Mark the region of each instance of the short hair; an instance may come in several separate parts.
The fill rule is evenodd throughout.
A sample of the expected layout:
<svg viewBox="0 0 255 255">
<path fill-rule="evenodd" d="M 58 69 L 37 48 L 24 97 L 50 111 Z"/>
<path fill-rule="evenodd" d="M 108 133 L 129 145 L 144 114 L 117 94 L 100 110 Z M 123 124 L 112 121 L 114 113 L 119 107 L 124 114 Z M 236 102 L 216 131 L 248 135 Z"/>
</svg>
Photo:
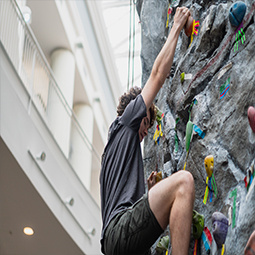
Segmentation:
<svg viewBox="0 0 255 255">
<path fill-rule="evenodd" d="M 132 100 L 133 100 L 141 93 L 142 89 L 139 87 L 132 87 L 129 91 L 124 93 L 119 99 L 119 104 L 117 107 L 117 116 L 121 116 L 123 113 L 126 107 L 130 102 Z M 149 128 L 151 128 L 153 125 L 156 118 L 157 110 L 156 111 L 156 107 L 153 102 L 151 106 L 149 109 L 151 118 L 150 119 L 150 124 Z"/>
</svg>

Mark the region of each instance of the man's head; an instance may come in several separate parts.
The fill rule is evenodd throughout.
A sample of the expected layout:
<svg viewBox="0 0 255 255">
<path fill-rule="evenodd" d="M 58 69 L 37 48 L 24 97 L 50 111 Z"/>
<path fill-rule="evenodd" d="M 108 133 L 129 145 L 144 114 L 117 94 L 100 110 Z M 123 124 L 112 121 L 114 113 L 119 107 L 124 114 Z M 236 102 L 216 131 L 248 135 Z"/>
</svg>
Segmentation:
<svg viewBox="0 0 255 255">
<path fill-rule="evenodd" d="M 156 116 L 156 108 L 154 104 L 152 104 L 150 108 L 149 108 L 147 112 L 147 116 L 142 119 L 139 130 L 139 134 L 140 142 L 142 141 L 144 137 L 148 134 L 148 129 L 152 127 L 154 123 Z M 134 99 L 141 93 L 142 89 L 138 87 L 132 87 L 128 92 L 123 94 L 119 99 L 119 104 L 117 108 L 117 115 L 120 116 L 122 115 L 126 107 L 130 102 L 130 101 Z"/>
<path fill-rule="evenodd" d="M 142 119 L 139 130 L 139 138 L 141 143 L 143 139 L 146 135 L 147 137 L 148 131 L 148 129 L 151 127 L 150 122 L 151 117 L 150 110 L 147 111 L 147 116 Z"/>
</svg>

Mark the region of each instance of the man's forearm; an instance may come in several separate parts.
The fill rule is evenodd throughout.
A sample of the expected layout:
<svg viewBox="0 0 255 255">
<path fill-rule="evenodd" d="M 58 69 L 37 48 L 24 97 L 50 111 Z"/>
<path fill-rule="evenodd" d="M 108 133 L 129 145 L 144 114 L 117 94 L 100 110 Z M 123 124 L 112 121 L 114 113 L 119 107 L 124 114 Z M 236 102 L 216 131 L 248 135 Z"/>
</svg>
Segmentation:
<svg viewBox="0 0 255 255">
<path fill-rule="evenodd" d="M 151 74 L 144 88 L 141 93 L 147 108 L 148 109 L 152 103 L 158 92 L 164 83 L 167 76 L 170 70 L 172 65 L 176 47 L 179 35 L 181 30 L 184 26 L 190 14 L 189 10 L 184 7 L 180 7 L 182 8 L 177 8 L 176 13 L 174 19 L 174 23 L 167 40 L 165 44 L 161 50 L 154 63 Z"/>
<path fill-rule="evenodd" d="M 176 26 L 173 26 L 168 37 L 166 42 L 160 52 L 155 61 L 152 69 L 151 76 L 155 76 L 157 82 L 158 80 L 158 84 L 157 84 L 159 88 L 164 84 L 165 80 L 168 75 L 172 65 L 174 57 L 176 46 L 177 44 L 180 31 Z"/>
</svg>

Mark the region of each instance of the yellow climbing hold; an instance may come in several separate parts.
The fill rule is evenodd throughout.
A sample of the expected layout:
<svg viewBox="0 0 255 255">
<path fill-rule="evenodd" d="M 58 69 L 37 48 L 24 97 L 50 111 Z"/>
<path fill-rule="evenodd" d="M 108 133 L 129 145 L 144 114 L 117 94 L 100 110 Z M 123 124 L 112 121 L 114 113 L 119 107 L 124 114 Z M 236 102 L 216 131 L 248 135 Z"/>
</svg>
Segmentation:
<svg viewBox="0 0 255 255">
<path fill-rule="evenodd" d="M 204 161 L 205 168 L 207 173 L 208 177 L 211 177 L 213 173 L 214 163 L 214 159 L 213 155 L 210 155 L 206 157 Z"/>
</svg>

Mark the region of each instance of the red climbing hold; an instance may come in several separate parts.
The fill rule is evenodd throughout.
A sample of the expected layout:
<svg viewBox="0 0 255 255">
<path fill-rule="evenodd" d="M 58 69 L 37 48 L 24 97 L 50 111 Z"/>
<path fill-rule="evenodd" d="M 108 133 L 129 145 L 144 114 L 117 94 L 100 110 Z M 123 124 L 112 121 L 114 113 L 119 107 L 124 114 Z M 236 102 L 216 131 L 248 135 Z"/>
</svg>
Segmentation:
<svg viewBox="0 0 255 255">
<path fill-rule="evenodd" d="M 186 36 L 190 37 L 192 33 L 193 29 L 193 17 L 191 16 L 190 15 L 185 25 L 185 32 Z"/>
<path fill-rule="evenodd" d="M 249 123 L 253 132 L 255 133 L 255 108 L 251 106 L 248 108 L 248 117 Z"/>
</svg>

